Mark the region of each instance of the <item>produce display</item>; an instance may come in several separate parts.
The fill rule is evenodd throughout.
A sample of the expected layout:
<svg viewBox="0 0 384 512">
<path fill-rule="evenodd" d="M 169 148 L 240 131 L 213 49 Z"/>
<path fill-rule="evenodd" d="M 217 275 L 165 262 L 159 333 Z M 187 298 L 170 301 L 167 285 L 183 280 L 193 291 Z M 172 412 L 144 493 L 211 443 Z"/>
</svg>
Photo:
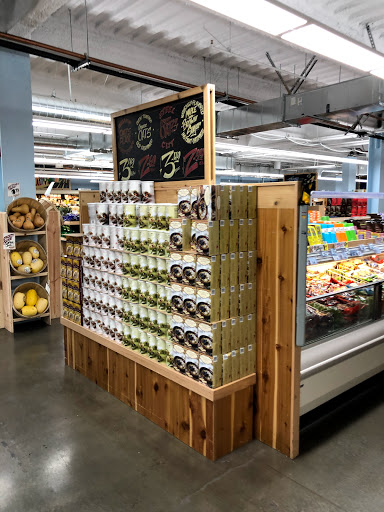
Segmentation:
<svg viewBox="0 0 384 512">
<path fill-rule="evenodd" d="M 48 306 L 48 301 L 45 297 L 40 297 L 35 289 L 31 288 L 25 293 L 21 292 L 17 292 L 14 294 L 13 303 L 15 309 L 24 316 L 32 317 L 41 314 L 45 312 Z"/>
<path fill-rule="evenodd" d="M 374 304 L 374 284 L 384 280 L 384 261 L 381 256 L 375 255 L 368 259 L 355 258 L 350 260 L 335 263 L 331 266 L 327 264 L 307 268 L 307 287 L 306 292 L 307 296 L 306 313 L 306 344 L 311 343 L 323 337 L 367 321 L 373 318 Z M 366 284 L 366 288 L 359 288 Z M 327 293 L 332 295 L 324 297 Z M 358 291 L 353 289 L 359 287 Z"/>
<path fill-rule="evenodd" d="M 23 252 L 13 251 L 10 255 L 10 259 L 13 266 L 18 272 L 28 274 L 36 274 L 40 272 L 44 266 L 44 261 L 40 258 L 40 254 L 38 250 L 35 246 L 32 246 L 27 249 L 29 250 Z"/>
<path fill-rule="evenodd" d="M 41 216 L 36 210 L 36 208 L 31 207 L 27 204 L 21 204 L 23 205 L 13 207 L 9 216 L 9 219 L 14 227 L 19 229 L 30 230 L 34 230 L 43 226 L 45 222 Z"/>
<path fill-rule="evenodd" d="M 367 284 L 380 280 L 384 280 L 384 273 L 379 269 L 383 268 L 374 260 L 351 259 L 353 260 L 344 261 L 340 263 L 335 263 L 333 267 L 322 270 L 320 265 L 315 269 L 307 268 L 307 289 L 306 293 L 307 297 L 316 297 L 330 293 L 346 290 L 366 283 Z"/>
</svg>

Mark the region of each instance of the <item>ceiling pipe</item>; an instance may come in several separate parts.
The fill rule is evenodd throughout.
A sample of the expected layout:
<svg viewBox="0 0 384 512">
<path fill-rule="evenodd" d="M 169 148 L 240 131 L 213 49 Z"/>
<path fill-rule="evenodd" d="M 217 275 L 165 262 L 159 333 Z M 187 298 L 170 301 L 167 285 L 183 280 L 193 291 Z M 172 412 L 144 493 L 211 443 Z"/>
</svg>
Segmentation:
<svg viewBox="0 0 384 512">
<path fill-rule="evenodd" d="M 152 86 L 179 92 L 195 87 L 196 85 L 169 78 L 102 60 L 54 46 L 6 33 L 0 32 L 0 47 L 6 48 L 33 55 L 68 64 L 75 69 L 87 59 L 87 69 L 105 74 L 107 74 Z M 225 93 L 225 92 L 216 91 L 216 95 L 217 99 L 223 98 L 223 102 L 233 106 L 236 106 L 255 103 L 256 101 Z"/>
</svg>

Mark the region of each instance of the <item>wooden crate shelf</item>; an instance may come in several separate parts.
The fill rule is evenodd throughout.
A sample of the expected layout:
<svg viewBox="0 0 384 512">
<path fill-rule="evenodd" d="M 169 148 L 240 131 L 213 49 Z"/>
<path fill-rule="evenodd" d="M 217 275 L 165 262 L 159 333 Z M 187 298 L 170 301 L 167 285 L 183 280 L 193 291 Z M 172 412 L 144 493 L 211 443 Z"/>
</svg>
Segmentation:
<svg viewBox="0 0 384 512">
<path fill-rule="evenodd" d="M 38 240 L 39 244 L 45 249 L 48 261 L 47 267 L 45 271 L 37 274 L 30 274 L 23 276 L 13 274 L 10 264 L 9 252 L 0 248 L 1 262 L 0 324 L 0 328 L 5 327 L 9 332 L 14 332 L 14 325 L 21 322 L 25 322 L 35 320 L 41 318 L 50 326 L 52 318 L 59 318 L 61 313 L 61 296 L 60 287 L 61 283 L 60 272 L 60 217 L 57 210 L 53 209 L 47 212 L 47 222 L 44 230 L 34 232 L 26 233 L 15 232 L 16 237 L 28 238 L 32 240 Z M 14 317 L 12 306 L 13 287 L 11 283 L 19 281 L 28 281 L 35 282 L 36 277 L 43 286 L 49 284 L 50 308 L 48 312 L 37 317 L 26 318 Z M 7 219 L 7 214 L 4 212 L 0 212 L 0 238 L 3 233 L 8 233 L 10 228 Z"/>
<path fill-rule="evenodd" d="M 227 454 L 252 440 L 253 436 L 253 406 L 256 376 L 253 374 L 232 383 L 213 390 L 141 354 L 93 332 L 62 317 L 61 322 L 64 326 L 65 362 L 69 365 L 155 423 L 209 459 L 214 460 Z"/>
</svg>

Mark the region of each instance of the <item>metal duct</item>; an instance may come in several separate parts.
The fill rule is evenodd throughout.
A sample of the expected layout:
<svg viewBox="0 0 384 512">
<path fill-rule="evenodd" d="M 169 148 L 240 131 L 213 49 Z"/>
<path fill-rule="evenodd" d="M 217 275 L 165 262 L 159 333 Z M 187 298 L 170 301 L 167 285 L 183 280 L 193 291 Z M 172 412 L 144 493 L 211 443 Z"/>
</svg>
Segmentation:
<svg viewBox="0 0 384 512">
<path fill-rule="evenodd" d="M 377 113 L 384 110 L 384 80 L 373 76 L 368 76 L 294 95 L 286 95 L 282 97 L 217 113 L 217 136 L 236 136 L 282 128 L 294 125 L 317 124 L 331 128 L 365 135 L 374 136 L 374 130 L 381 127 L 377 124 L 382 121 L 377 116 L 369 117 L 370 114 Z M 364 129 L 356 130 L 360 123 L 364 125 Z"/>
</svg>

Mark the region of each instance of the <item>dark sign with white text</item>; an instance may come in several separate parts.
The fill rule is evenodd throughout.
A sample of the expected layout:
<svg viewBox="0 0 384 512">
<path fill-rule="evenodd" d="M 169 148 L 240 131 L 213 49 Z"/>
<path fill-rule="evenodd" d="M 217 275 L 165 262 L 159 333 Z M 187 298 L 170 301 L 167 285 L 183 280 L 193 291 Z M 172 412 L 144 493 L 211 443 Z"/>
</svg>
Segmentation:
<svg viewBox="0 0 384 512">
<path fill-rule="evenodd" d="M 204 179 L 204 108 L 203 93 L 147 109 L 127 114 L 114 118 L 117 156 L 118 174 L 118 180 L 147 180 L 156 182 L 190 180 L 199 180 Z"/>
</svg>

